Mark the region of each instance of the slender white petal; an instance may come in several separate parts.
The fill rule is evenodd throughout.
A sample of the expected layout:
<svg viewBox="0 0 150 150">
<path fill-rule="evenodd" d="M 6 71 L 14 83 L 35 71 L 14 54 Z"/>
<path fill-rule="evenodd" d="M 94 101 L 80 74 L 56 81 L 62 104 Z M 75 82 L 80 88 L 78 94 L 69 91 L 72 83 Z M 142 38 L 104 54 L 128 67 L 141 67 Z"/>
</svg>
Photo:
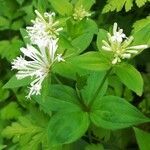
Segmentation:
<svg viewBox="0 0 150 150">
<path fill-rule="evenodd" d="M 62 62 L 66 61 L 62 58 L 62 54 L 57 54 L 57 58 L 58 62 L 64 61 Z"/>
<path fill-rule="evenodd" d="M 111 48 L 110 47 L 102 46 L 102 49 L 107 51 L 111 51 Z"/>
<path fill-rule="evenodd" d="M 113 33 L 114 35 L 117 31 L 117 26 L 118 26 L 116 22 L 115 21 L 113 28 Z"/>
<path fill-rule="evenodd" d="M 35 12 L 37 16 L 35 20 L 32 20 L 33 26 L 26 27 L 28 34 L 28 35 L 30 39 L 32 44 L 35 44 L 39 46 L 40 47 L 47 47 L 47 46 L 50 41 L 50 39 L 56 39 L 59 34 L 59 32 L 63 30 L 63 28 L 61 27 L 59 27 L 59 21 L 55 21 L 55 13 L 53 12 L 49 13 L 45 12 L 43 17 L 36 9 Z"/>
<path fill-rule="evenodd" d="M 122 47 L 125 48 L 129 46 L 132 42 L 134 38 L 135 37 L 131 36 L 125 40 L 122 44 Z"/>
<path fill-rule="evenodd" d="M 131 46 L 131 47 L 129 46 L 132 42 L 134 38 L 132 37 L 134 36 L 126 37 L 127 36 L 123 33 L 123 29 L 117 29 L 118 27 L 117 23 L 114 23 L 113 30 L 113 34 L 112 36 L 109 32 L 108 34 L 107 32 L 108 42 L 104 40 L 102 40 L 103 45 L 102 48 L 104 50 L 108 51 L 112 53 L 114 57 L 112 61 L 112 64 L 115 64 L 121 62 L 121 59 L 127 59 L 131 58 L 132 54 L 137 54 L 139 49 L 145 49 L 149 47 L 148 45 L 143 45 Z"/>
<path fill-rule="evenodd" d="M 112 64 L 116 64 L 118 60 L 118 58 L 114 58 L 112 61 Z"/>
<path fill-rule="evenodd" d="M 21 56 L 16 58 L 12 63 L 12 69 L 14 69 L 18 70 L 16 76 L 18 79 L 22 79 L 26 77 L 30 77 L 34 78 L 30 85 L 30 90 L 28 96 L 27 94 L 27 98 L 29 98 L 33 95 L 37 95 L 40 94 L 40 91 L 42 87 L 42 83 L 45 78 L 48 74 L 50 70 L 51 65 L 56 61 L 58 62 L 62 61 L 66 61 L 62 58 L 62 54 L 56 54 L 57 48 L 58 47 L 57 44 L 58 39 L 54 40 L 51 39 L 49 43 L 49 46 L 44 48 L 45 47 L 40 47 L 40 49 L 37 49 L 30 45 L 26 45 L 28 46 L 26 48 L 22 48 L 20 49 L 24 56 L 31 60 L 26 60 L 25 58 Z"/>
<path fill-rule="evenodd" d="M 102 44 L 103 42 L 104 46 L 109 47 L 111 48 L 109 44 L 110 43 L 108 43 L 104 40 L 102 40 Z"/>
<path fill-rule="evenodd" d="M 123 60 L 125 58 L 129 59 L 131 56 L 131 54 L 127 53 L 126 53 L 122 54 L 122 56 Z"/>
<path fill-rule="evenodd" d="M 133 54 L 137 54 L 139 52 L 136 50 L 126 50 L 126 52 Z"/>
<path fill-rule="evenodd" d="M 147 49 L 148 47 L 148 45 L 140 45 L 136 46 L 132 46 L 127 48 L 130 49 L 137 49 L 138 50 L 143 49 Z"/>
</svg>

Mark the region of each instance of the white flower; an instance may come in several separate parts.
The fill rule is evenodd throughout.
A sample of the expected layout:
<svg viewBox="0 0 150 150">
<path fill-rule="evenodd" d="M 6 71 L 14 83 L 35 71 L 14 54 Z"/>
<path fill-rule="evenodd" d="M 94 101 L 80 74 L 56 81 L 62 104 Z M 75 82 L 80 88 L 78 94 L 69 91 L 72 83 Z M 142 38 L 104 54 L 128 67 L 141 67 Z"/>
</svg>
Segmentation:
<svg viewBox="0 0 150 150">
<path fill-rule="evenodd" d="M 123 29 L 119 29 L 117 32 L 117 23 L 114 23 L 113 32 L 113 36 L 111 36 L 111 41 L 116 42 L 122 42 L 124 37 L 125 39 L 126 37 L 127 36 L 123 33 Z"/>
<path fill-rule="evenodd" d="M 90 17 L 91 15 L 92 14 L 88 12 L 83 8 L 82 4 L 80 7 L 77 7 L 74 9 L 73 18 L 76 20 L 82 21 L 81 20 L 86 17 Z"/>
<path fill-rule="evenodd" d="M 28 35 L 30 39 L 32 44 L 35 44 L 41 47 L 46 47 L 48 44 L 50 39 L 56 39 L 59 34 L 59 32 L 64 28 L 60 27 L 59 26 L 59 21 L 55 21 L 55 14 L 54 12 L 50 13 L 45 12 L 43 17 L 36 9 L 35 12 L 37 16 L 35 20 L 32 20 L 33 26 L 26 27 L 28 34 Z"/>
<path fill-rule="evenodd" d="M 58 39 L 54 40 L 51 39 L 48 44 L 49 44 L 48 47 L 44 48 L 45 47 L 37 49 L 34 47 L 30 45 L 27 45 L 27 48 L 22 48 L 20 49 L 21 51 L 24 55 L 24 57 L 21 56 L 16 58 L 12 63 L 12 69 L 14 69 L 18 70 L 16 76 L 18 79 L 22 79 L 26 77 L 32 77 L 33 79 L 33 80 L 30 85 L 30 91 L 27 97 L 28 98 L 29 98 L 33 95 L 37 95 L 40 94 L 40 91 L 42 87 L 42 83 L 45 78 L 48 74 L 52 65 L 57 61 L 57 62 L 64 61 L 61 54 L 56 54 L 57 47 L 57 43 Z"/>
<path fill-rule="evenodd" d="M 106 51 L 112 52 L 114 57 L 112 61 L 112 64 L 115 64 L 121 62 L 121 59 L 127 59 L 131 58 L 132 53 L 133 54 L 137 54 L 138 52 L 138 50 L 144 49 L 148 48 L 148 45 L 129 46 L 132 42 L 134 38 L 132 36 L 128 38 L 126 36 L 123 32 L 123 29 L 119 29 L 117 32 L 117 23 L 114 23 L 113 30 L 113 34 L 112 36 L 109 32 L 108 35 L 108 42 L 107 42 L 104 40 L 102 41 L 103 43 L 102 49 Z"/>
</svg>

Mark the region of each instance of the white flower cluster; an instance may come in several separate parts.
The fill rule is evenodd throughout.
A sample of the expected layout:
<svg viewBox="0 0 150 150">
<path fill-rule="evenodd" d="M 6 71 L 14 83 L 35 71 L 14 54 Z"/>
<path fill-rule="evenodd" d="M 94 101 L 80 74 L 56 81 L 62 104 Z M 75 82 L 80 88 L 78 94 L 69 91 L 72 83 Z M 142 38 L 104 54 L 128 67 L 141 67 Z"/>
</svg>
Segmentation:
<svg viewBox="0 0 150 150">
<path fill-rule="evenodd" d="M 74 9 L 73 18 L 76 20 L 82 21 L 81 20 L 86 17 L 90 17 L 91 15 L 92 14 L 88 12 L 83 8 L 82 4 L 80 7 L 77 7 Z"/>
<path fill-rule="evenodd" d="M 32 20 L 33 26 L 26 27 L 28 34 L 29 37 L 32 43 L 40 46 L 44 46 L 44 47 L 48 44 L 50 39 L 56 39 L 59 35 L 59 31 L 63 30 L 63 28 L 62 27 L 58 27 L 59 25 L 59 21 L 55 21 L 55 14 L 54 12 L 50 13 L 45 12 L 44 14 L 44 18 L 36 9 L 35 12 L 37 16 L 35 20 Z"/>
<path fill-rule="evenodd" d="M 56 53 L 58 46 L 57 44 L 59 32 L 64 28 L 60 27 L 57 26 L 59 26 L 59 22 L 58 21 L 54 21 L 55 17 L 55 13 L 44 13 L 44 17 L 36 10 L 35 12 L 37 16 L 37 17 L 33 22 L 32 20 L 33 26 L 27 28 L 28 35 L 31 41 L 31 44 L 27 44 L 27 48 L 22 48 L 20 49 L 24 56 L 17 57 L 12 63 L 12 69 L 14 69 L 18 70 L 17 74 L 16 75 L 17 79 L 22 79 L 29 76 L 33 78 L 33 80 L 30 84 L 30 88 L 29 86 L 30 91 L 28 95 L 27 94 L 27 98 L 29 98 L 33 95 L 37 95 L 40 94 L 41 89 L 43 80 L 46 78 L 49 72 L 52 65 L 57 61 L 57 62 L 64 61 L 63 57 L 62 59 L 62 54 L 56 54 Z M 34 46 L 32 45 L 36 45 L 36 49 Z"/>
<path fill-rule="evenodd" d="M 109 32 L 108 35 L 108 42 L 107 42 L 104 40 L 102 41 L 103 43 L 102 49 L 106 51 L 112 52 L 114 57 L 112 61 L 112 64 L 116 64 L 122 61 L 120 60 L 123 59 L 127 59 L 131 58 L 132 53 L 133 54 L 137 54 L 138 52 L 138 50 L 144 49 L 148 48 L 148 45 L 129 46 L 132 42 L 134 38 L 132 36 L 128 38 L 123 32 L 123 29 L 121 29 L 117 30 L 118 26 L 117 28 L 117 23 L 114 23 L 113 30 L 113 34 L 112 36 Z"/>
</svg>

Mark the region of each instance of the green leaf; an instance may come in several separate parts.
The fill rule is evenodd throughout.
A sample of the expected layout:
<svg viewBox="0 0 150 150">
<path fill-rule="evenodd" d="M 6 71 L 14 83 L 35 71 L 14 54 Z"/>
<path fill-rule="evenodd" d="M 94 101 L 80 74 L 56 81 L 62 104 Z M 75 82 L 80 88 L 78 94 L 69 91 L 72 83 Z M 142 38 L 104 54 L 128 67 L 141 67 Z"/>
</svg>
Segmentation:
<svg viewBox="0 0 150 150">
<path fill-rule="evenodd" d="M 76 87 L 79 91 L 80 90 L 84 88 L 84 85 L 85 87 L 87 83 L 87 79 L 89 75 L 88 74 L 84 75 L 81 75 L 77 74 L 76 77 Z"/>
<path fill-rule="evenodd" d="M 0 81 L 0 102 L 6 100 L 9 96 L 10 95 L 9 90 L 3 89 L 3 87 L 2 89 L 3 85 Z"/>
<path fill-rule="evenodd" d="M 31 1 L 31 3 L 28 3 L 30 4 L 20 8 L 21 11 L 25 12 L 26 16 L 25 15 L 23 19 L 25 20 L 26 24 L 31 24 L 31 19 L 32 21 L 34 17 L 35 19 L 35 14 L 33 10 L 35 9 L 34 2 L 36 1 Z"/>
<path fill-rule="evenodd" d="M 20 149 L 27 150 L 31 148 L 33 149 L 31 150 L 36 150 L 42 147 L 47 147 L 48 145 L 47 135 L 47 131 L 48 119 L 47 115 L 46 115 L 34 107 L 31 107 L 31 111 L 30 111 L 29 115 L 24 116 L 19 118 L 17 122 L 14 122 L 10 125 L 12 126 L 8 126 L 3 130 L 1 135 L 4 137 L 9 139 L 12 138 L 13 143 L 17 143 L 17 147 L 19 147 L 15 149 Z"/>
<path fill-rule="evenodd" d="M 63 144 L 67 144 L 75 141 L 80 138 L 80 137 L 84 135 L 84 134 L 88 128 L 89 124 L 89 118 L 87 113 L 79 111 L 80 112 L 63 113 L 59 113 L 53 116 L 50 121 L 49 124 L 48 129 L 48 133 L 49 141 L 52 146 L 55 146 Z"/>
<path fill-rule="evenodd" d="M 23 44 L 24 43 L 20 40 L 15 38 L 10 41 L 5 40 L 1 41 L 0 42 L 0 46 L 1 44 L 0 49 L 0 56 L 3 58 L 5 58 L 10 62 L 17 56 L 20 54 L 19 48 L 20 50 L 20 48 Z"/>
<path fill-rule="evenodd" d="M 13 17 L 15 14 L 17 7 L 17 2 L 16 1 L 8 0 L 1 0 L 0 3 L 1 3 L 0 8 L 0 14 L 6 17 L 10 20 L 14 18 Z"/>
<path fill-rule="evenodd" d="M 68 34 L 69 33 L 71 37 L 71 44 L 77 49 L 75 53 L 79 54 L 85 50 L 90 44 L 93 38 L 93 35 L 97 33 L 98 32 L 98 28 L 96 23 L 93 20 L 89 19 L 88 20 L 84 20 L 76 23 L 74 24 L 69 20 L 67 23 Z"/>
<path fill-rule="evenodd" d="M 146 4 L 146 2 L 150 1 L 148 0 L 120 0 L 122 1 L 114 0 L 107 0 L 107 4 L 105 6 L 103 10 L 103 13 L 106 13 L 110 11 L 115 11 L 116 10 L 118 12 L 122 10 L 124 6 L 126 11 L 126 12 L 130 10 L 131 10 L 132 6 L 133 8 L 134 1 L 138 7 L 141 7 Z"/>
<path fill-rule="evenodd" d="M 104 148 L 102 144 L 89 144 L 91 145 L 87 145 L 85 149 L 86 150 L 104 150 Z"/>
<path fill-rule="evenodd" d="M 102 96 L 106 93 L 107 89 L 107 81 L 104 81 L 104 84 L 103 81 L 103 80 L 106 74 L 106 72 L 94 72 L 92 73 L 91 73 L 87 80 L 87 85 L 85 86 L 84 87 L 81 91 L 82 97 L 84 101 L 87 105 L 91 102 L 96 94 L 97 94 L 97 97 L 101 97 Z M 98 94 L 97 91 L 101 84 L 103 84 L 100 90 Z"/>
<path fill-rule="evenodd" d="M 55 73 L 68 78 L 71 79 L 75 80 L 76 78 L 76 74 L 84 75 L 86 71 L 87 72 L 85 69 L 81 68 L 80 68 L 70 61 L 72 61 L 72 58 L 67 58 L 66 57 L 65 62 L 55 64 L 52 69 L 53 69 L 53 73 Z"/>
<path fill-rule="evenodd" d="M 73 58 L 71 59 L 73 60 L 70 60 L 73 65 L 74 63 L 74 65 L 79 67 L 80 68 L 81 68 L 94 71 L 101 71 L 108 70 L 111 66 L 110 61 L 105 57 L 104 56 L 102 53 L 98 52 L 88 52 L 86 53 L 85 53 L 79 56 L 77 56 Z"/>
<path fill-rule="evenodd" d="M 134 41 L 132 43 L 133 47 L 134 45 L 138 45 L 142 44 L 140 45 L 146 44 L 150 45 L 150 31 L 149 33 L 150 29 L 150 19 L 148 19 L 149 21 L 149 23 L 146 22 L 146 23 L 141 22 L 141 24 L 140 21 L 139 21 L 136 26 L 136 24 L 134 25 L 135 29 L 132 31 L 134 31 L 132 35 L 134 37 Z M 138 27 L 138 24 L 140 23 L 140 27 Z"/>
<path fill-rule="evenodd" d="M 2 87 L 5 89 L 17 88 L 20 87 L 28 85 L 30 82 L 31 84 L 32 79 L 29 77 L 24 78 L 24 79 L 19 80 L 15 77 L 17 76 L 15 75 Z"/>
<path fill-rule="evenodd" d="M 77 111 L 81 110 L 76 93 L 73 88 L 63 85 L 51 85 L 50 88 L 49 94 L 44 98 L 46 99 L 42 99 L 41 96 L 37 96 L 33 97 L 35 101 L 37 101 L 42 107 L 45 112 L 50 113 L 52 111 L 60 111 L 64 112 L 67 111 L 65 112 Z"/>
<path fill-rule="evenodd" d="M 84 34 L 83 34 L 80 36 L 76 38 L 72 41 L 72 45 L 77 48 L 77 53 L 79 54 L 85 50 L 90 44 L 93 38 L 93 33 L 86 33 Z"/>
<path fill-rule="evenodd" d="M 134 128 L 136 138 L 139 146 L 140 150 L 149 150 L 150 148 L 150 133 L 143 131 L 137 128 Z"/>
<path fill-rule="evenodd" d="M 45 101 L 46 98 L 49 93 L 49 91 L 51 84 L 51 74 L 48 74 L 45 78 L 43 82 L 42 83 L 42 88 L 40 92 L 41 92 L 40 97 L 42 101 Z"/>
<path fill-rule="evenodd" d="M 73 55 L 77 55 L 77 48 L 76 48 L 72 45 L 70 40 L 67 39 L 67 37 L 60 35 L 59 39 L 58 44 L 59 45 L 57 51 L 59 52 L 57 53 L 62 53 L 63 54 L 64 52 L 64 57 L 68 57 L 67 56 L 69 57 L 71 55 L 72 56 Z"/>
<path fill-rule="evenodd" d="M 38 0 L 37 5 L 39 11 L 44 13 L 47 8 L 48 4 L 49 5 L 47 0 Z"/>
<path fill-rule="evenodd" d="M 0 30 L 2 30 L 9 29 L 9 25 L 10 23 L 8 19 L 2 16 L 0 16 Z"/>
<path fill-rule="evenodd" d="M 8 146 L 6 145 L 1 145 L 0 143 L 0 150 L 2 150 L 6 148 Z"/>
<path fill-rule="evenodd" d="M 19 108 L 17 103 L 15 102 L 10 102 L 10 103 L 0 110 L 0 118 L 4 120 L 15 119 L 16 119 L 21 115 L 21 111 L 20 108 Z"/>
<path fill-rule="evenodd" d="M 149 24 L 150 24 L 150 16 L 147 16 L 146 18 L 136 21 L 133 25 L 133 32 L 132 30 L 133 33 L 137 32 Z"/>
<path fill-rule="evenodd" d="M 142 7 L 144 5 L 146 5 L 144 4 L 150 0 L 135 0 L 136 3 L 138 7 Z"/>
<path fill-rule="evenodd" d="M 106 142 L 108 142 L 109 141 L 111 137 L 111 132 L 113 131 L 110 130 L 95 126 L 94 124 L 92 127 L 92 131 L 95 137 L 97 137 L 97 138 Z"/>
<path fill-rule="evenodd" d="M 10 30 L 20 30 L 21 26 L 22 28 L 24 24 L 24 21 L 21 19 L 19 19 L 17 20 L 12 23 L 10 28 L 12 29 Z"/>
<path fill-rule="evenodd" d="M 23 4 L 25 0 L 15 0 L 19 3 L 18 4 L 22 5 Z"/>
<path fill-rule="evenodd" d="M 27 118 L 23 117 L 21 117 L 20 119 L 19 117 L 19 122 L 16 122 L 12 123 L 12 125 L 5 128 L 2 133 L 2 136 L 9 138 L 15 137 L 15 135 L 18 140 L 17 136 L 20 135 L 21 135 L 29 133 L 31 134 L 28 136 L 31 136 L 37 132 L 38 132 L 42 129 L 38 127 L 33 125 L 32 124 Z"/>
<path fill-rule="evenodd" d="M 143 80 L 141 75 L 140 72 L 137 71 L 133 66 L 128 64 L 123 63 L 121 64 L 116 66 L 115 68 L 115 72 L 117 76 L 118 76 L 122 83 L 123 83 L 130 89 L 134 91 L 137 95 L 141 96 L 143 91 Z"/>
<path fill-rule="evenodd" d="M 22 28 L 21 27 L 20 32 L 22 37 L 25 44 L 31 43 L 30 42 L 30 37 L 29 39 L 28 34 L 26 30 Z"/>
<path fill-rule="evenodd" d="M 71 15 L 72 13 L 73 7 L 71 3 L 70 4 L 69 0 L 60 0 L 62 1 L 58 0 L 49 0 L 49 1 L 55 10 L 61 15 Z"/>
<path fill-rule="evenodd" d="M 20 108 L 19 108 L 17 103 L 13 102 L 11 102 L 3 108 L 1 109 L 0 114 L 0 118 L 4 120 L 15 119 L 17 119 L 21 114 Z"/>
<path fill-rule="evenodd" d="M 123 89 L 124 90 L 123 84 L 122 84 L 117 76 L 113 75 L 114 76 L 110 76 L 109 79 L 109 86 L 110 88 L 108 90 L 109 95 L 120 96 L 121 98 L 123 91 L 124 93 Z"/>
<path fill-rule="evenodd" d="M 96 43 L 99 51 L 103 50 L 102 49 L 103 44 L 102 41 L 103 40 L 107 41 L 107 34 L 108 32 L 107 31 L 103 29 L 99 29 L 98 36 L 97 34 L 97 39 Z"/>
<path fill-rule="evenodd" d="M 89 20 L 86 20 L 83 34 L 79 36 L 74 39 L 73 38 L 72 45 L 78 49 L 77 53 L 80 53 L 84 51 L 90 44 L 93 38 L 93 35 L 97 33 L 98 31 L 98 29 L 96 24 L 93 20 L 87 19 Z"/>
<path fill-rule="evenodd" d="M 79 7 L 83 6 L 83 7 L 86 11 L 90 10 L 90 9 L 95 2 L 95 0 L 77 0 L 76 5 L 75 3 L 75 7 Z"/>
<path fill-rule="evenodd" d="M 124 99 L 119 97 L 113 96 L 106 96 L 96 100 L 95 101 L 92 107 L 92 109 L 90 115 L 90 117 L 93 123 L 97 126 L 108 129 L 112 129 L 112 130 L 116 129 L 120 129 L 133 126 L 141 123 L 150 122 L 150 119 L 144 116 L 137 108 L 133 106 Z"/>
</svg>

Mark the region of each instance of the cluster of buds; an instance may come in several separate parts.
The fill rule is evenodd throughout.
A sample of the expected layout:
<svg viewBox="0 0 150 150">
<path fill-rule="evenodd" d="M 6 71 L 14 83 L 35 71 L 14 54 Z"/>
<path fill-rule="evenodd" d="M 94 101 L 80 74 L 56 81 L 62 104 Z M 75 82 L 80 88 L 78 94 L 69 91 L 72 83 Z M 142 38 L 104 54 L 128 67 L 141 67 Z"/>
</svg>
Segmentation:
<svg viewBox="0 0 150 150">
<path fill-rule="evenodd" d="M 148 45 L 142 45 L 134 46 L 130 46 L 130 45 L 133 41 L 133 36 L 129 37 L 129 38 L 123 33 L 123 29 L 121 29 L 117 30 L 118 26 L 117 28 L 117 23 L 114 23 L 113 30 L 113 34 L 112 36 L 109 32 L 107 36 L 108 36 L 108 42 L 104 40 L 102 41 L 103 43 L 102 49 L 106 51 L 111 52 L 113 53 L 113 57 L 114 57 L 112 61 L 112 64 L 116 64 L 120 62 L 121 62 L 122 59 L 127 59 L 131 58 L 132 55 L 135 54 L 139 53 L 139 50 L 148 48 Z"/>
<path fill-rule="evenodd" d="M 45 12 L 43 17 L 37 10 L 35 12 L 37 16 L 35 20 L 32 20 L 33 26 L 27 27 L 27 32 L 31 42 L 29 45 L 28 43 L 26 48 L 22 48 L 20 49 L 23 54 L 23 58 L 22 56 L 16 58 L 12 63 L 12 69 L 18 70 L 16 76 L 18 79 L 22 79 L 26 77 L 31 77 L 34 79 L 33 80 L 30 84 L 29 90 L 30 89 L 29 93 L 26 98 L 30 98 L 33 95 L 37 95 L 41 94 L 42 83 L 46 77 L 47 77 L 51 67 L 54 63 L 55 62 L 66 61 L 62 58 L 62 54 L 56 54 L 58 46 L 57 43 L 59 38 L 59 33 L 63 28 L 59 26 L 59 21 L 55 21 L 55 14 L 54 12 L 50 13 Z M 36 49 L 34 46 L 32 45 L 36 45 Z"/>
<path fill-rule="evenodd" d="M 87 12 L 84 8 L 82 4 L 81 6 L 77 7 L 75 7 L 73 15 L 73 17 L 75 20 L 79 20 L 80 21 L 84 19 L 82 18 L 89 17 L 91 16 L 91 13 Z"/>
</svg>

